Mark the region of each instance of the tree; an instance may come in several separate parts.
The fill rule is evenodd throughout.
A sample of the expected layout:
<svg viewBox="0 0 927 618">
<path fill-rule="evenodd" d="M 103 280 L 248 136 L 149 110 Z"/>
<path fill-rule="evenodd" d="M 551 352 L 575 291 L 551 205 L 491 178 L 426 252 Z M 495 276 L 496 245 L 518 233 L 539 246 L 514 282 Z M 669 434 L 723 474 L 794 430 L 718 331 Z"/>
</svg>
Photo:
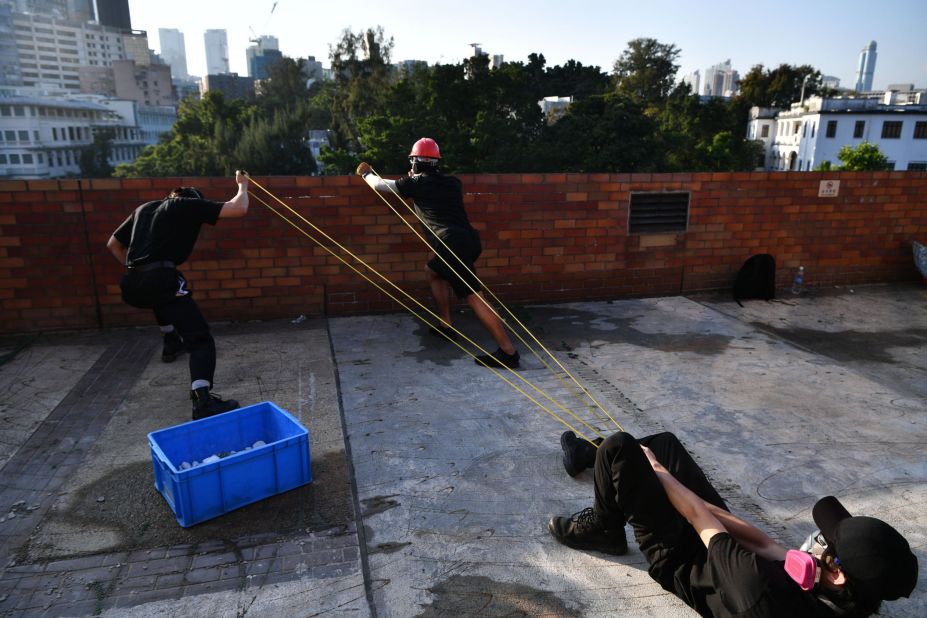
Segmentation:
<svg viewBox="0 0 927 618">
<path fill-rule="evenodd" d="M 140 156 L 132 163 L 118 166 L 114 175 L 121 177 L 194 176 L 222 176 L 232 174 L 240 165 L 233 155 L 246 122 L 254 116 L 256 109 L 254 105 L 241 100 L 226 101 L 221 93 L 210 90 L 201 100 L 187 99 L 181 102 L 178 112 L 178 118 L 170 132 L 164 135 L 158 144 L 145 148 Z"/>
<path fill-rule="evenodd" d="M 106 128 L 98 128 L 94 130 L 92 143 L 80 150 L 79 161 L 81 176 L 85 178 L 107 178 L 112 176 L 114 170 L 108 159 L 112 156 L 112 141 L 114 137 L 113 129 Z"/>
<path fill-rule="evenodd" d="M 335 81 L 331 112 L 334 149 L 343 149 L 350 153 L 359 152 L 361 145 L 359 138 L 358 123 L 360 119 L 380 112 L 387 92 L 394 80 L 390 59 L 393 43 L 393 38 L 386 39 L 382 26 L 354 34 L 348 29 L 343 31 L 342 38 L 335 46 L 330 48 L 330 59 Z M 363 52 L 364 58 L 359 57 L 359 51 Z"/>
<path fill-rule="evenodd" d="M 680 66 L 675 63 L 681 51 L 673 44 L 663 44 L 652 38 L 638 38 L 629 42 L 628 47 L 614 65 L 614 79 L 617 92 L 627 96 L 635 101 L 650 105 L 662 102 L 670 93 L 675 85 L 675 76 Z"/>
<path fill-rule="evenodd" d="M 838 152 L 837 158 L 843 163 L 838 169 L 842 171 L 876 171 L 891 170 L 892 167 L 887 158 L 881 151 L 877 145 L 864 141 L 855 147 L 848 145 L 842 147 Z"/>
<path fill-rule="evenodd" d="M 804 83 L 804 97 L 824 93 L 821 72 L 808 65 L 795 66 L 781 63 L 776 69 L 766 71 L 762 65 L 754 65 L 739 83 L 739 98 L 743 100 L 747 106 L 789 108 L 792 103 L 801 101 L 803 81 Z"/>
<path fill-rule="evenodd" d="M 661 164 L 661 150 L 657 147 L 656 126 L 640 104 L 623 95 L 612 93 L 587 98 L 573 104 L 562 118 L 545 129 L 532 158 L 539 171 L 594 172 L 636 172 L 657 171 Z"/>
<path fill-rule="evenodd" d="M 246 168 L 251 174 L 274 175 L 310 175 L 316 172 L 316 165 L 308 146 L 306 123 L 307 111 L 303 109 L 279 109 L 270 118 L 263 116 L 252 118 L 243 131 L 233 154 L 233 159 L 238 162 L 240 168 Z"/>
</svg>

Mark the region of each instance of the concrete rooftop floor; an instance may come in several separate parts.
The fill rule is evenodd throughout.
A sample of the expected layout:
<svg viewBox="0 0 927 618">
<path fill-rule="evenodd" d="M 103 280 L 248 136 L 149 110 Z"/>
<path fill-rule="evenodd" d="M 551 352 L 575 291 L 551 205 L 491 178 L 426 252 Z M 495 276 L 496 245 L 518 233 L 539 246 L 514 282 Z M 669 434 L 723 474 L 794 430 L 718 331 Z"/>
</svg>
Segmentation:
<svg viewBox="0 0 927 618">
<path fill-rule="evenodd" d="M 622 558 L 567 549 L 548 536 L 546 520 L 591 505 L 591 473 L 570 479 L 562 468 L 558 438 L 565 426 L 522 394 L 449 343 L 434 339 L 411 315 L 391 315 L 214 325 L 219 357 L 215 390 L 244 404 L 271 400 L 300 419 L 310 432 L 313 483 L 190 528 L 181 528 L 154 486 L 146 433 L 189 420 L 186 359 L 161 364 L 155 328 L 0 338 L 0 552 L 0 616 L 247 616 L 687 616 L 695 614 L 649 579 L 637 546 Z M 677 297 L 517 307 L 515 313 L 624 429 L 638 435 L 673 430 L 694 454 L 734 511 L 794 547 L 813 529 L 809 511 L 817 497 L 834 493 L 854 513 L 881 517 L 906 535 L 921 563 L 921 577 L 913 598 L 883 605 L 883 616 L 927 616 L 924 567 L 927 555 L 927 286 L 914 284 L 809 290 L 804 296 L 736 304 L 724 297 Z M 617 427 L 592 418 L 570 389 L 519 346 L 524 358 L 518 386 L 532 384 L 608 433 Z M 459 314 L 458 328 L 485 347 L 489 339 L 470 314 Z"/>
</svg>

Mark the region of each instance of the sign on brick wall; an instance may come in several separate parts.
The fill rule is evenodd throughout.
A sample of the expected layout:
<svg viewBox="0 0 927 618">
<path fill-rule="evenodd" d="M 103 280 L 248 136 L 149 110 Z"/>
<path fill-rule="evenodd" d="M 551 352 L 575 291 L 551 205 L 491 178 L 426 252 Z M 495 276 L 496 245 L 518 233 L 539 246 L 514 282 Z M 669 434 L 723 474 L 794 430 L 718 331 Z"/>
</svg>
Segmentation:
<svg viewBox="0 0 927 618">
<path fill-rule="evenodd" d="M 838 180 L 824 180 L 820 181 L 818 197 L 837 197 L 839 193 L 840 181 Z"/>
</svg>

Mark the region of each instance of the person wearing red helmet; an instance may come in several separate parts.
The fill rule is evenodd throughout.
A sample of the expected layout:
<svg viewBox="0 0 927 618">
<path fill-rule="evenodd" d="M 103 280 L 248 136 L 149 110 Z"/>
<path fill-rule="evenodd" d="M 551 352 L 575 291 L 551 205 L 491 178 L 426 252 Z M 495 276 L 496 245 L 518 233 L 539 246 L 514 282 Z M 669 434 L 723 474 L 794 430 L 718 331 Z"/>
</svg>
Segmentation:
<svg viewBox="0 0 927 618">
<path fill-rule="evenodd" d="M 868 616 L 878 611 L 882 602 L 910 596 L 918 581 L 918 561 L 904 537 L 886 522 L 867 516 L 852 516 L 833 495 L 816 501 L 811 515 L 819 530 L 811 533 L 800 549 L 787 550 L 760 530 L 730 513 L 725 503 L 680 441 L 669 432 L 637 439 L 625 432 L 613 434 L 591 450 L 576 437 L 561 441 L 565 464 L 572 463 L 574 469 L 594 467 L 594 505 L 569 517 L 552 517 L 547 529 L 560 542 L 572 548 L 593 550 L 616 555 L 628 552 L 624 523 L 632 526 L 638 545 L 649 565 L 649 575 L 703 616 L 777 617 L 832 616 Z"/>
<path fill-rule="evenodd" d="M 504 328 L 502 321 L 487 302 L 475 273 L 475 262 L 482 250 L 479 233 L 471 226 L 464 207 L 462 183 L 458 178 L 439 172 L 441 155 L 437 143 L 432 138 L 420 138 L 412 147 L 408 156 L 411 168 L 407 176 L 394 181 L 382 179 L 372 173 L 370 166 L 365 162 L 358 164 L 356 171 L 374 190 L 384 194 L 394 192 L 404 198 L 411 198 L 417 214 L 433 233 L 427 235 L 431 247 L 435 254 L 425 266 L 431 291 L 438 309 L 438 314 L 443 323 L 438 329 L 432 329 L 431 333 L 450 339 L 456 339 L 456 333 L 451 327 L 451 288 L 457 297 L 466 301 L 482 324 L 488 330 L 498 347 L 495 353 L 477 356 L 476 362 L 487 367 L 516 369 L 519 365 L 519 355 Z"/>
</svg>

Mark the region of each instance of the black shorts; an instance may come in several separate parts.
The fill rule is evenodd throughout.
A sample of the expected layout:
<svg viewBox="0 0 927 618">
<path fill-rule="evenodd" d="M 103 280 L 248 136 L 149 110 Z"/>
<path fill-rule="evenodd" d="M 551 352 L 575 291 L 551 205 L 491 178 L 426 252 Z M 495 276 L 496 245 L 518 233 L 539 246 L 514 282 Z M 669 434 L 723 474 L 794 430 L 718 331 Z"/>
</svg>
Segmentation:
<svg viewBox="0 0 927 618">
<path fill-rule="evenodd" d="M 475 262 L 480 255 L 482 250 L 479 234 L 474 228 L 470 230 L 451 230 L 442 238 L 443 242 L 433 239 L 432 248 L 436 254 L 426 265 L 440 277 L 449 283 L 458 298 L 463 299 L 482 289 L 476 275 Z"/>
<path fill-rule="evenodd" d="M 133 307 L 147 309 L 154 309 L 184 298 L 189 298 L 191 293 L 183 276 L 180 272 L 172 268 L 166 268 L 140 272 L 130 271 L 123 276 L 120 282 L 123 301 Z"/>
</svg>

